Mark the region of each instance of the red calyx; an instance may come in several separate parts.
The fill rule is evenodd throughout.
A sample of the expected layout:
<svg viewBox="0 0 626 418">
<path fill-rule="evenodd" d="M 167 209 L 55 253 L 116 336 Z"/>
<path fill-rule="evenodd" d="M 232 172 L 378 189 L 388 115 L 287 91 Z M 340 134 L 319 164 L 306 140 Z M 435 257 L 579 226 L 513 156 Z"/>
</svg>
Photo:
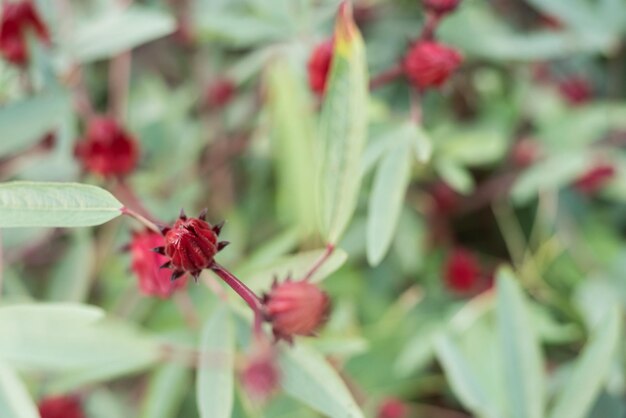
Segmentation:
<svg viewBox="0 0 626 418">
<path fill-rule="evenodd" d="M 581 193 L 589 195 L 596 193 L 608 183 L 616 174 L 616 170 L 614 166 L 606 163 L 597 165 L 589 170 L 576 180 L 574 187 Z"/>
<path fill-rule="evenodd" d="M 133 171 L 137 164 L 139 157 L 139 145 L 135 138 L 126 132 L 113 118 L 105 117 L 96 117 L 89 122 L 85 136 L 75 147 L 75 154 L 87 171 L 105 177 L 122 177 Z"/>
<path fill-rule="evenodd" d="M 317 45 L 314 49 L 310 57 L 307 65 L 309 82 L 310 87 L 313 92 L 321 96 L 325 91 L 327 79 L 330 69 L 332 61 L 334 44 L 334 40 L 332 38 Z"/>
<path fill-rule="evenodd" d="M 27 30 L 33 30 L 41 41 L 45 43 L 49 43 L 49 34 L 47 28 L 39 16 L 34 6 L 30 0 L 25 0 L 18 2 L 4 2 L 2 8 L 2 17 L 0 20 L 0 51 L 5 59 L 16 65 L 24 65 L 28 60 L 28 54 L 26 40 L 26 34 Z"/>
<path fill-rule="evenodd" d="M 294 335 L 311 336 L 326 322 L 330 309 L 330 300 L 327 294 L 318 287 L 306 280 L 294 281 L 288 279 L 282 283 L 274 283 L 270 293 L 264 297 L 265 312 L 273 327 L 273 332 L 276 339 L 284 339 L 291 342 Z"/>
<path fill-rule="evenodd" d="M 42 399 L 39 403 L 38 407 L 41 418 L 85 418 L 81 402 L 79 398 L 75 396 L 59 396 L 55 397 L 50 397 Z"/>
<path fill-rule="evenodd" d="M 443 273 L 447 287 L 454 292 L 461 293 L 466 293 L 475 289 L 481 277 L 480 266 L 478 261 L 472 253 L 464 249 L 455 249 L 444 263 L 444 271 Z"/>
<path fill-rule="evenodd" d="M 397 399 L 393 398 L 388 398 L 382 402 L 378 409 L 377 418 L 406 418 L 408 415 L 408 409 L 406 405 L 401 401 Z"/>
<path fill-rule="evenodd" d="M 250 397 L 256 401 L 263 402 L 269 399 L 276 391 L 280 382 L 280 371 L 275 359 L 275 354 L 269 344 L 265 343 L 257 349 L 248 360 L 242 372 L 240 377 L 242 385 Z"/>
<path fill-rule="evenodd" d="M 221 108 L 230 102 L 233 97 L 236 90 L 236 87 L 232 81 L 226 78 L 220 78 L 208 85 L 205 92 L 205 103 L 208 107 L 217 108 Z"/>
<path fill-rule="evenodd" d="M 561 81 L 558 86 L 561 95 L 571 106 L 576 106 L 584 104 L 591 100 L 593 93 L 592 87 L 588 80 L 582 77 L 573 76 Z"/>
<path fill-rule="evenodd" d="M 143 230 L 145 231 L 133 233 L 131 242 L 129 246 L 131 257 L 131 268 L 139 280 L 139 287 L 142 293 L 149 296 L 154 296 L 165 299 L 169 297 L 178 289 L 185 286 L 186 282 L 186 277 L 176 281 L 170 281 L 170 272 L 159 267 L 168 261 L 167 257 L 154 251 L 155 248 L 164 246 L 165 242 L 164 237 L 159 233 L 149 230 Z"/>
<path fill-rule="evenodd" d="M 409 50 L 404 59 L 404 72 L 408 79 L 419 89 L 435 88 L 439 88 L 449 79 L 452 74 L 460 65 L 463 59 L 460 53 L 456 50 L 436 42 L 428 41 L 421 41 L 413 45 Z"/>
<path fill-rule="evenodd" d="M 441 15 L 447 14 L 454 11 L 457 7 L 459 3 L 459 0 L 423 0 L 423 4 L 426 9 L 436 14 Z"/>
<path fill-rule="evenodd" d="M 179 218 L 171 228 L 167 227 L 162 230 L 166 244 L 162 247 L 156 247 L 155 251 L 170 258 L 161 268 L 167 268 L 172 270 L 171 277 L 172 281 L 177 279 L 188 271 L 196 280 L 203 269 L 208 268 L 213 264 L 215 255 L 228 245 L 227 241 L 217 242 L 223 223 L 213 226 L 206 222 L 206 210 L 201 213 L 198 218 L 188 218 L 182 210 Z"/>
</svg>

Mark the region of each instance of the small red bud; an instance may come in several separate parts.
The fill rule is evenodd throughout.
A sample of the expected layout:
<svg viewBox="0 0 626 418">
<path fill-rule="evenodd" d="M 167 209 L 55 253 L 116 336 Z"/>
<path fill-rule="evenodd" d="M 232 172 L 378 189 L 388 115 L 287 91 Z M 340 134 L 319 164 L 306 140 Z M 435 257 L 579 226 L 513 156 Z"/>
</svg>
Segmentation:
<svg viewBox="0 0 626 418">
<path fill-rule="evenodd" d="M 106 117 L 97 117 L 90 121 L 84 138 L 78 142 L 75 148 L 75 154 L 87 171 L 105 177 L 120 177 L 128 174 L 133 171 L 136 166 L 139 156 L 139 144 L 134 138 L 121 128 L 114 119 Z"/>
<path fill-rule="evenodd" d="M 445 262 L 443 275 L 447 286 L 451 291 L 459 293 L 466 293 L 473 290 L 478 283 L 481 277 L 480 266 L 478 261 L 472 253 L 467 250 L 458 248 L 454 250 L 449 256 Z"/>
<path fill-rule="evenodd" d="M 236 90 L 236 87 L 232 81 L 226 78 L 220 78 L 208 85 L 205 92 L 205 102 L 208 107 L 213 108 L 219 108 L 223 107 L 230 102 L 233 97 Z"/>
<path fill-rule="evenodd" d="M 587 195 L 591 195 L 597 192 L 605 186 L 616 174 L 616 170 L 614 166 L 606 163 L 602 163 L 597 165 L 589 170 L 576 180 L 574 187 L 580 192 Z"/>
<path fill-rule="evenodd" d="M 562 97 L 572 106 L 576 106 L 584 104 L 591 100 L 593 93 L 592 87 L 588 80 L 582 77 L 572 76 L 561 81 L 558 85 L 558 87 Z"/>
<path fill-rule="evenodd" d="M 326 322 L 330 308 L 330 301 L 328 295 L 315 285 L 307 281 L 293 281 L 289 280 L 279 284 L 275 283 L 269 294 L 264 299 L 267 317 L 272 324 L 275 338 L 291 341 L 294 335 L 311 336 Z"/>
<path fill-rule="evenodd" d="M 457 7 L 459 3 L 459 0 L 423 0 L 423 4 L 426 9 L 438 15 L 442 15 L 450 13 L 454 11 Z"/>
<path fill-rule="evenodd" d="M 524 168 L 529 166 L 535 162 L 539 156 L 541 152 L 540 145 L 536 141 L 531 138 L 523 138 L 516 143 L 513 148 L 511 155 L 512 159 L 514 163 L 517 167 Z"/>
<path fill-rule="evenodd" d="M 314 49 L 310 57 L 307 65 L 308 69 L 309 84 L 312 91 L 320 96 L 324 93 L 328 76 L 332 61 L 334 44 L 334 40 L 331 38 L 317 45 Z"/>
<path fill-rule="evenodd" d="M 80 399 L 76 396 L 59 396 L 55 397 L 50 397 L 42 399 L 39 403 L 38 407 L 41 418 L 85 418 L 85 416 Z"/>
<path fill-rule="evenodd" d="M 421 41 L 413 45 L 409 50 L 404 59 L 404 70 L 407 77 L 416 87 L 421 89 L 434 88 L 439 88 L 449 79 L 451 75 L 460 65 L 463 59 L 461 55 L 457 50 L 436 42 L 428 41 Z"/>
<path fill-rule="evenodd" d="M 173 292 L 182 287 L 186 284 L 186 278 L 175 281 L 170 281 L 170 272 L 160 267 L 168 261 L 167 257 L 159 253 L 159 250 L 154 250 L 165 245 L 164 237 L 160 234 L 150 230 L 133 233 L 132 239 L 129 246 L 131 257 L 131 269 L 139 280 L 139 287 L 142 293 L 149 296 L 154 296 L 165 299 L 171 296 Z"/>
<path fill-rule="evenodd" d="M 408 409 L 406 405 L 401 401 L 397 399 L 393 398 L 388 398 L 381 403 L 378 410 L 377 418 L 408 418 Z"/>
<path fill-rule="evenodd" d="M 49 43 L 49 34 L 47 29 L 36 10 L 34 4 L 29 0 L 23 0 L 16 2 L 3 2 L 2 11 L 2 16 L 0 20 L 0 51 L 5 59 L 16 65 L 24 65 L 28 60 L 26 39 L 27 30 L 33 30 L 41 41 L 45 43 Z"/>
<path fill-rule="evenodd" d="M 246 362 L 245 366 L 241 373 L 240 377 L 242 385 L 248 394 L 254 401 L 262 403 L 268 400 L 277 391 L 280 381 L 280 371 L 276 362 L 275 354 L 271 346 L 266 343 L 262 343 L 250 357 Z"/>
</svg>

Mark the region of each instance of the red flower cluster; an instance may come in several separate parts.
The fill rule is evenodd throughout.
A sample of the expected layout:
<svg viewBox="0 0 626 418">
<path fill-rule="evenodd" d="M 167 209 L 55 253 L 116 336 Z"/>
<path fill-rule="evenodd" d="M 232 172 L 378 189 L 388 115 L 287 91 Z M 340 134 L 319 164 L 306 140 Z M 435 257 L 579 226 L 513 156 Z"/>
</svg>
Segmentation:
<svg viewBox="0 0 626 418">
<path fill-rule="evenodd" d="M 0 20 L 0 51 L 5 59 L 16 65 L 24 65 L 28 60 L 28 55 L 26 39 L 26 34 L 28 30 L 33 30 L 37 36 L 42 42 L 46 43 L 50 42 L 48 30 L 36 10 L 33 4 L 30 0 L 25 0 L 16 2 L 3 1 L 2 16 Z"/>
<path fill-rule="evenodd" d="M 422 41 L 414 44 L 409 50 L 404 59 L 404 71 L 408 79 L 419 89 L 435 88 L 439 88 L 449 79 L 451 75 L 460 65 L 462 61 L 462 57 L 460 53 L 454 49 L 433 41 Z"/>
<path fill-rule="evenodd" d="M 149 230 L 133 233 L 131 242 L 129 246 L 131 257 L 131 269 L 138 278 L 140 291 L 149 296 L 154 296 L 162 298 L 167 298 L 171 296 L 174 291 L 182 287 L 186 284 L 186 278 L 176 281 L 171 281 L 169 272 L 160 268 L 163 264 L 167 262 L 168 258 L 163 255 L 156 253 L 153 249 L 164 245 L 165 241 L 162 235 L 156 232 Z"/>
<path fill-rule="evenodd" d="M 308 70 L 309 84 L 312 91 L 321 96 L 325 91 L 327 79 L 330 69 L 333 55 L 334 41 L 332 38 L 317 45 L 310 56 L 308 63 Z"/>
<path fill-rule="evenodd" d="M 87 171 L 105 177 L 120 177 L 128 174 L 133 171 L 139 158 L 139 143 L 118 125 L 114 119 L 107 117 L 98 117 L 91 120 L 88 125 L 85 137 L 76 144 L 75 154 Z"/>
<path fill-rule="evenodd" d="M 455 10 L 459 4 L 459 0 L 423 0 L 424 7 L 428 10 L 434 12 L 435 14 L 442 15 L 449 13 Z"/>
<path fill-rule="evenodd" d="M 230 102 L 236 90 L 234 83 L 230 80 L 226 78 L 221 78 L 214 81 L 207 86 L 204 99 L 206 106 L 213 108 L 221 108 Z"/>
<path fill-rule="evenodd" d="M 41 418 L 85 418 L 81 403 L 78 397 L 74 396 L 59 396 L 55 397 L 45 398 L 39 402 L 38 408 Z"/>
<path fill-rule="evenodd" d="M 328 295 L 315 285 L 306 280 L 294 281 L 288 279 L 282 283 L 274 283 L 270 293 L 264 297 L 265 310 L 268 320 L 272 323 L 274 336 L 278 339 L 292 340 L 294 335 L 311 336 L 326 322 L 330 309 L 330 301 Z"/>
<path fill-rule="evenodd" d="M 198 218 L 188 218 L 182 210 L 179 218 L 171 228 L 167 227 L 163 229 L 165 245 L 155 248 L 158 253 L 166 256 L 170 259 L 161 267 L 172 269 L 171 280 L 176 280 L 187 272 L 197 278 L 202 270 L 211 266 L 214 260 L 214 256 L 227 245 L 227 241 L 217 242 L 223 223 L 213 226 L 206 222 L 206 210 L 201 213 Z"/>
<path fill-rule="evenodd" d="M 401 401 L 397 399 L 393 398 L 388 398 L 382 402 L 378 409 L 377 418 L 406 418 L 408 415 L 408 409 L 406 405 Z"/>
<path fill-rule="evenodd" d="M 574 187 L 580 192 L 584 194 L 590 195 L 595 193 L 605 186 L 616 174 L 616 170 L 614 166 L 610 164 L 604 163 L 596 166 L 589 170 L 576 180 Z"/>
<path fill-rule="evenodd" d="M 458 248 L 454 250 L 449 256 L 444 265 L 444 271 L 443 273 L 446 285 L 451 290 L 458 293 L 466 293 L 475 289 L 481 277 L 480 265 L 478 261 L 472 253 L 467 250 Z"/>
<path fill-rule="evenodd" d="M 592 98 L 593 94 L 592 87 L 588 80 L 582 77 L 572 76 L 561 81 L 558 85 L 558 87 L 562 97 L 565 98 L 570 105 L 575 106 L 581 105 L 587 103 Z"/>
</svg>

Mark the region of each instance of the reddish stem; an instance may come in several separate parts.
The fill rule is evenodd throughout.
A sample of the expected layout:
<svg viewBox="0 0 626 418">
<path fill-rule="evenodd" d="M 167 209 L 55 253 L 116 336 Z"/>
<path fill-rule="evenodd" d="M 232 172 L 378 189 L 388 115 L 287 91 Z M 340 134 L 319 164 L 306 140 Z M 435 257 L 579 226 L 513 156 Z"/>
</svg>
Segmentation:
<svg viewBox="0 0 626 418">
<path fill-rule="evenodd" d="M 262 332 L 261 327 L 263 319 L 263 306 L 260 298 L 249 288 L 245 284 L 229 271 L 217 263 L 215 261 L 209 268 L 217 275 L 247 303 L 254 313 L 254 331 L 257 336 Z"/>
<path fill-rule="evenodd" d="M 391 82 L 403 75 L 403 69 L 401 64 L 397 64 L 392 67 L 384 71 L 376 76 L 370 80 L 369 85 L 369 89 L 373 90 Z"/>
<path fill-rule="evenodd" d="M 123 214 L 131 217 L 135 219 L 154 232 L 161 233 L 160 229 L 155 223 L 138 213 L 131 209 L 127 207 L 122 207 L 120 210 Z"/>
<path fill-rule="evenodd" d="M 426 18 L 426 22 L 423 28 L 422 32 L 420 36 L 420 40 L 430 40 L 434 39 L 434 33 L 442 17 L 438 14 L 432 13 L 428 13 Z"/>
<path fill-rule="evenodd" d="M 326 246 L 326 250 L 311 268 L 305 276 L 303 280 L 309 281 L 313 276 L 329 258 L 335 250 L 335 246 L 333 244 L 329 244 Z"/>
</svg>

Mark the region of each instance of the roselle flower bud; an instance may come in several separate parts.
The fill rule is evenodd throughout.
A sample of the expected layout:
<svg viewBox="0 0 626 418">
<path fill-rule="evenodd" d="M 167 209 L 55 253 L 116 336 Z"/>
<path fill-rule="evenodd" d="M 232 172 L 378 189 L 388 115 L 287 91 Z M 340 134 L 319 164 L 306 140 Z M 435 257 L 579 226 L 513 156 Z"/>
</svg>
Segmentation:
<svg viewBox="0 0 626 418">
<path fill-rule="evenodd" d="M 460 53 L 454 49 L 436 42 L 426 41 L 421 41 L 413 45 L 407 53 L 404 59 L 404 71 L 408 79 L 419 89 L 435 88 L 439 88 L 449 79 L 451 75 L 460 65 L 462 61 L 462 57 Z"/>
<path fill-rule="evenodd" d="M 275 353 L 272 347 L 264 341 L 247 360 L 240 376 L 241 383 L 243 387 L 252 400 L 261 403 L 266 401 L 277 391 L 280 381 L 280 371 L 276 362 Z"/>
<path fill-rule="evenodd" d="M 131 256 L 131 268 L 133 272 L 139 280 L 139 288 L 142 293 L 149 296 L 154 296 L 165 299 L 171 296 L 174 291 L 182 287 L 186 284 L 186 277 L 176 281 L 170 281 L 170 272 L 160 268 L 163 264 L 168 262 L 168 258 L 154 251 L 155 248 L 164 246 L 165 242 L 164 237 L 159 233 L 149 230 L 145 230 L 140 232 L 133 232 L 129 249 Z"/>
<path fill-rule="evenodd" d="M 446 285 L 451 291 L 459 293 L 466 293 L 475 289 L 481 277 L 480 266 L 478 261 L 472 253 L 464 249 L 455 249 L 448 257 L 444 264 L 444 269 L 443 273 Z"/>
<path fill-rule="evenodd" d="M 593 93 L 591 84 L 584 78 L 576 76 L 572 76 L 561 81 L 558 85 L 558 87 L 562 97 L 572 106 L 576 106 L 584 104 L 591 100 Z"/>
<path fill-rule="evenodd" d="M 332 61 L 334 44 L 334 40 L 332 38 L 317 45 L 314 49 L 309 59 L 307 67 L 308 71 L 309 84 L 312 91 L 320 96 L 324 93 L 328 76 Z"/>
<path fill-rule="evenodd" d="M 213 108 L 220 108 L 228 104 L 233 97 L 236 90 L 234 83 L 230 80 L 226 78 L 219 78 L 207 86 L 204 99 L 207 106 Z"/>
<path fill-rule="evenodd" d="M 283 283 L 274 283 L 270 292 L 264 298 L 265 312 L 268 319 L 272 324 L 274 336 L 278 339 L 284 339 L 291 342 L 295 335 L 306 336 L 312 336 L 326 322 L 330 309 L 330 300 L 327 294 L 318 287 L 306 280 L 294 281 L 288 279 Z"/>
<path fill-rule="evenodd" d="M 0 51 L 5 59 L 16 65 L 24 65 L 28 59 L 28 49 L 26 40 L 27 32 L 33 30 L 38 38 L 45 43 L 49 43 L 49 36 L 47 28 L 39 16 L 33 4 L 30 0 L 25 0 L 16 2 L 3 1 L 2 16 L 0 20 Z"/>
<path fill-rule="evenodd" d="M 459 0 L 423 0 L 423 4 L 426 9 L 434 13 L 439 15 L 443 15 L 451 12 L 455 10 L 459 4 Z"/>
<path fill-rule="evenodd" d="M 172 269 L 171 280 L 175 280 L 188 271 L 196 280 L 202 270 L 209 267 L 213 264 L 215 255 L 228 245 L 227 241 L 217 242 L 223 223 L 213 226 L 206 222 L 206 210 L 201 213 L 198 218 L 188 218 L 182 210 L 179 218 L 171 228 L 164 228 L 163 232 L 165 243 L 164 247 L 158 247 L 154 250 L 170 259 L 160 267 Z"/>
<path fill-rule="evenodd" d="M 401 401 L 397 399 L 393 398 L 388 398 L 381 403 L 378 410 L 377 418 L 408 418 L 408 409 L 406 405 Z"/>
<path fill-rule="evenodd" d="M 575 181 L 574 186 L 579 192 L 587 195 L 591 195 L 597 192 L 601 189 L 612 179 L 613 179 L 616 173 L 616 169 L 613 165 L 605 163 L 601 163 L 590 169 Z"/>
<path fill-rule="evenodd" d="M 85 418 L 86 416 L 83 411 L 82 405 L 80 399 L 75 396 L 58 396 L 56 397 L 51 397 L 45 398 L 40 401 L 38 406 L 39 412 L 41 418 Z"/>
<path fill-rule="evenodd" d="M 97 117 L 90 121 L 84 138 L 77 143 L 75 150 L 76 156 L 87 171 L 105 177 L 121 177 L 133 171 L 139 158 L 139 143 L 121 127 L 114 119 L 106 117 Z"/>
</svg>

